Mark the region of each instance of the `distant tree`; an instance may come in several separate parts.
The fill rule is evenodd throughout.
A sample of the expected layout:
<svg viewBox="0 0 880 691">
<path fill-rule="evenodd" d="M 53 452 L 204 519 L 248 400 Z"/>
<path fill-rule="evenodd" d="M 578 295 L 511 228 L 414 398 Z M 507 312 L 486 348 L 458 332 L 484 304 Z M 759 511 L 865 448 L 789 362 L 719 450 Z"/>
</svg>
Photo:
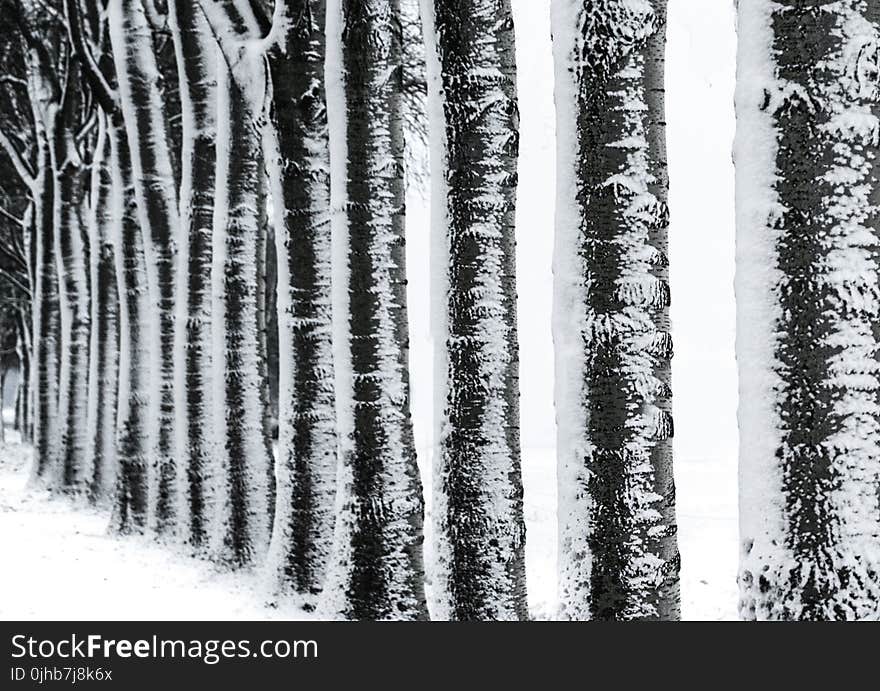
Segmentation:
<svg viewBox="0 0 880 691">
<path fill-rule="evenodd" d="M 4 39 L 17 43 L 15 51 L 6 43 L 4 54 L 6 74 L 24 88 L 23 94 L 10 91 L 3 101 L 7 107 L 0 132 L 0 145 L 32 200 L 27 216 L 26 237 L 30 235 L 28 254 L 32 291 L 32 346 L 33 434 L 34 452 L 33 479 L 45 484 L 57 484 L 62 476 L 57 432 L 60 428 L 59 411 L 59 385 L 61 334 L 55 236 L 56 230 L 54 207 L 55 183 L 49 137 L 55 125 L 61 97 L 52 58 L 43 42 L 51 45 L 57 38 L 57 26 L 43 16 L 31 0 L 6 0 L 0 4 L 0 15 L 7 19 L 14 31 L 4 34 Z"/>
<path fill-rule="evenodd" d="M 555 272 L 554 339 L 556 351 L 556 396 L 558 431 L 560 617 L 567 619 L 677 619 L 679 615 L 679 556 L 677 548 L 672 467 L 670 362 L 672 354 L 669 317 L 667 170 L 666 164 L 664 98 L 666 0 L 554 0 L 552 5 L 556 82 L 558 173 Z"/>
</svg>

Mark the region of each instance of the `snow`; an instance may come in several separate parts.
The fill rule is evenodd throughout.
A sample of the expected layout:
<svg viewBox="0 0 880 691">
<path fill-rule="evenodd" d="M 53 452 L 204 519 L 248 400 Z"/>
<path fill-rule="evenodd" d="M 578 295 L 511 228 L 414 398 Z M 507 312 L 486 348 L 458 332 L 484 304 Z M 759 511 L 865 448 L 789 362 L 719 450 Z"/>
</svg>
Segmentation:
<svg viewBox="0 0 880 691">
<path fill-rule="evenodd" d="M 430 277 L 429 300 L 431 348 L 433 352 L 432 383 L 432 443 L 429 457 L 432 470 L 429 474 L 423 473 L 422 485 L 433 490 L 426 493 L 426 510 L 433 518 L 425 522 L 425 543 L 435 547 L 426 554 L 425 567 L 428 580 L 427 597 L 433 616 L 445 619 L 449 618 L 448 608 L 440 596 L 442 587 L 439 563 L 449 559 L 449 555 L 439 553 L 443 546 L 436 539 L 440 526 L 440 517 L 446 513 L 445 495 L 435 490 L 441 480 L 438 459 L 441 452 L 439 441 L 442 437 L 447 391 L 447 364 L 446 349 L 443 344 L 447 332 L 446 315 L 448 244 L 445 231 L 447 224 L 446 188 L 445 181 L 447 166 L 444 143 L 446 126 L 442 100 L 442 83 L 432 0 L 418 0 L 425 50 L 425 59 L 427 82 L 427 114 L 429 121 L 428 142 L 430 173 L 430 241 L 429 245 Z M 414 266 L 411 250 L 407 266 Z M 424 454 L 420 454 L 422 466 L 426 465 Z M 411 293 L 409 298 L 412 305 L 413 297 Z M 408 202 L 408 210 L 414 206 Z"/>
<path fill-rule="evenodd" d="M 103 511 L 83 508 L 64 497 L 27 487 L 30 448 L 19 443 L 17 433 L 7 429 L 8 443 L 0 445 L 0 553 L 15 556 L 0 573 L 0 592 L 17 594 L 0 598 L 0 620 L 34 619 L 93 620 L 309 619 L 315 616 L 287 603 L 270 603 L 271 594 L 260 571 L 232 573 L 214 570 L 210 564 L 169 550 L 139 537 L 112 538 L 107 531 L 109 515 Z M 678 474 L 683 570 L 684 616 L 688 619 L 735 619 L 736 585 L 732 577 L 737 565 L 735 506 L 725 488 L 735 482 L 735 468 L 720 472 L 717 464 L 683 463 Z M 530 610 L 535 619 L 551 619 L 556 609 L 555 477 L 545 471 L 555 464 L 553 449 L 528 449 L 523 455 L 523 475 L 526 488 L 525 514 L 528 538 L 526 552 Z M 57 574 L 65 573 L 65 589 L 57 588 Z M 12 410 L 7 410 L 7 424 L 11 423 Z"/>
<path fill-rule="evenodd" d="M 76 507 L 70 500 L 43 491 L 26 489 L 29 449 L 18 443 L 15 433 L 10 434 L 11 441 L 0 447 L 0 548 L 13 558 L 6 560 L 0 579 L 5 596 L 0 601 L 0 620 L 58 619 L 63 620 L 197 620 L 306 619 L 309 615 L 293 607 L 272 607 L 261 590 L 258 573 L 218 573 L 205 563 L 167 550 L 141 538 L 113 539 L 107 529 L 109 518 L 106 513 Z M 64 574 L 64 588 L 58 588 L 59 574 Z"/>
</svg>

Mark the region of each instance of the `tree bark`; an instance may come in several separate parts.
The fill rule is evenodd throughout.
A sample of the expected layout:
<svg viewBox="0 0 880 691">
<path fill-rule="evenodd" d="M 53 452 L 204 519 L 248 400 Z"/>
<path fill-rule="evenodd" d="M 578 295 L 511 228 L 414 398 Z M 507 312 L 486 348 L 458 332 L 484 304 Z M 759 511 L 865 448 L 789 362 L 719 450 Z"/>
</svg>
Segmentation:
<svg viewBox="0 0 880 691">
<path fill-rule="evenodd" d="M 99 131 L 92 163 L 90 228 L 91 314 L 91 334 L 88 400 L 88 437 L 87 458 L 91 459 L 90 495 L 93 501 L 102 502 L 111 498 L 116 481 L 116 428 L 119 363 L 119 301 L 117 289 L 113 224 L 118 221 L 113 218 L 113 184 L 111 166 L 111 144 L 106 115 L 100 114 Z"/>
<path fill-rule="evenodd" d="M 525 577 L 525 530 L 520 458 L 514 226 L 519 132 L 513 18 L 508 0 L 425 0 L 423 12 L 431 69 L 432 153 L 439 158 L 432 172 L 434 203 L 433 239 L 436 295 L 435 334 L 440 345 L 436 365 L 438 379 L 434 506 L 439 608 L 434 617 L 457 620 L 528 619 Z"/>
<path fill-rule="evenodd" d="M 119 332 L 120 336 L 117 433 L 116 456 L 118 460 L 118 474 L 112 528 L 121 533 L 142 532 L 147 524 L 148 471 L 150 454 L 149 414 L 151 363 L 150 348 L 154 345 L 149 336 L 146 313 L 155 308 L 148 290 L 145 256 L 125 125 L 118 116 L 110 123 L 111 166 L 113 189 L 113 208 L 116 273 L 119 299 Z"/>
<path fill-rule="evenodd" d="M 204 546 L 207 538 L 209 516 L 208 507 L 212 461 L 216 453 L 212 411 L 211 277 L 216 157 L 217 57 L 216 45 L 202 10 L 190 0 L 175 0 L 169 3 L 169 15 L 177 56 L 182 117 L 182 139 L 180 213 L 182 226 L 178 246 L 178 315 L 176 373 L 178 431 L 177 456 L 181 471 L 178 477 L 182 501 L 180 526 L 184 539 L 197 548 Z"/>
<path fill-rule="evenodd" d="M 826 4 L 752 0 L 740 3 L 738 25 L 740 43 L 737 92 L 737 285 L 738 323 L 737 358 L 740 370 L 740 521 L 741 525 L 740 614 L 744 619 L 777 620 L 876 619 L 880 610 L 880 422 L 878 411 L 880 333 L 877 329 L 880 222 L 878 143 L 880 108 L 877 67 L 880 56 L 880 5 L 852 0 Z"/>
<path fill-rule="evenodd" d="M 566 619 L 678 619 L 680 607 L 671 442 L 672 432 L 670 370 L 672 351 L 669 321 L 667 170 L 666 166 L 663 75 L 666 15 L 666 0 L 553 0 L 553 31 L 556 67 L 558 182 L 555 273 L 554 337 L 557 366 L 560 615 Z"/>
<path fill-rule="evenodd" d="M 56 437 L 59 422 L 58 416 L 60 316 L 58 302 L 58 281 L 55 252 L 53 213 L 54 180 L 49 149 L 44 128 L 37 126 L 37 174 L 34 186 L 34 217 L 35 291 L 33 313 L 34 363 L 31 388 L 34 392 L 34 409 L 33 432 L 34 454 L 33 477 L 40 482 L 47 482 L 53 469 L 57 466 L 58 452 Z"/>
<path fill-rule="evenodd" d="M 32 354 L 29 322 L 29 318 L 25 313 L 26 309 L 19 309 L 16 315 L 16 326 L 17 332 L 16 351 L 20 365 L 18 384 L 16 416 L 17 426 L 22 442 L 32 442 L 31 432 L 32 424 L 31 402 L 32 392 L 30 385 L 31 379 L 31 362 Z"/>
<path fill-rule="evenodd" d="M 334 42 L 334 56 L 340 59 L 343 94 L 337 84 L 332 107 L 337 108 L 335 134 L 344 139 L 345 158 L 333 179 L 345 189 L 344 212 L 334 244 L 339 294 L 334 299 L 340 421 L 340 512 L 337 518 L 335 554 L 324 603 L 329 610 L 350 619 L 427 619 L 422 552 L 423 534 L 423 500 L 415 453 L 410 408 L 404 231 L 405 221 L 400 24 L 398 0 L 334 0 L 328 12 L 328 34 Z"/>
<path fill-rule="evenodd" d="M 161 75 L 157 62 L 152 30 L 141 0 L 109 0 L 108 7 L 110 36 L 129 148 L 140 222 L 143 233 L 148 285 L 155 306 L 143 315 L 155 346 L 150 348 L 152 370 L 149 421 L 152 461 L 149 476 L 149 527 L 160 534 L 173 530 L 176 525 L 177 460 L 175 456 L 174 355 L 174 292 L 175 286 L 173 245 L 180 227 L 177 203 L 176 183 L 168 125 L 160 89 Z"/>
<path fill-rule="evenodd" d="M 288 0 L 286 10 L 289 23 L 283 52 L 272 52 L 270 62 L 274 100 L 273 123 L 277 139 L 277 165 L 271 167 L 274 199 L 278 200 L 276 211 L 276 242 L 278 261 L 279 403 L 278 487 L 270 566 L 277 578 L 279 590 L 293 592 L 308 600 L 322 589 L 332 547 L 336 489 L 337 443 L 332 347 L 329 147 L 324 77 L 326 3 L 322 0 Z"/>
<path fill-rule="evenodd" d="M 87 490 L 92 474 L 92 459 L 87 456 L 88 434 L 88 391 L 90 320 L 87 249 L 83 241 L 84 220 L 87 186 L 86 170 L 73 141 L 73 115 L 67 102 L 57 113 L 56 120 L 50 130 L 50 144 L 55 193 L 53 199 L 54 247 L 59 283 L 61 342 L 57 442 L 59 450 L 58 485 L 66 489 Z M 78 74 L 73 70 L 70 79 Z M 65 101 L 74 100 L 68 96 Z"/>
<path fill-rule="evenodd" d="M 262 56 L 246 43 L 241 43 L 227 59 L 232 68 L 218 70 L 217 176 L 213 228 L 213 293 L 212 318 L 215 366 L 223 374 L 216 377 L 217 424 L 216 431 L 221 443 L 215 492 L 217 509 L 214 553 L 217 559 L 231 566 L 242 566 L 263 558 L 268 545 L 271 522 L 268 479 L 274 465 L 266 441 L 264 406 L 266 401 L 262 364 L 259 309 L 264 300 L 260 295 L 260 260 L 265 247 L 265 226 L 260 216 L 263 167 L 261 127 L 264 74 Z"/>
</svg>

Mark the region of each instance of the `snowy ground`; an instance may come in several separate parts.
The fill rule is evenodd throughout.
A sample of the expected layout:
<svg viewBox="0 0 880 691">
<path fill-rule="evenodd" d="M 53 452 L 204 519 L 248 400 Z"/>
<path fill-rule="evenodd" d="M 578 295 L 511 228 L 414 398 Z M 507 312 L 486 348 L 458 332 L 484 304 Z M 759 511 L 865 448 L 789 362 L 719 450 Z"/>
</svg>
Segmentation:
<svg viewBox="0 0 880 691">
<path fill-rule="evenodd" d="M 206 563 L 175 554 L 137 538 L 112 538 L 107 535 L 108 514 L 76 505 L 68 499 L 26 488 L 31 450 L 17 443 L 13 432 L 5 445 L 0 445 L 0 552 L 4 557 L 0 573 L 0 619 L 110 619 L 301 619 L 310 616 L 294 607 L 269 607 L 257 574 L 219 573 Z M 736 479 L 704 463 L 683 463 L 679 469 L 679 484 L 684 614 L 689 619 L 733 619 L 735 602 L 736 532 L 735 511 L 728 498 L 728 488 Z M 531 609 L 537 618 L 549 618 L 555 607 L 555 567 L 556 547 L 554 462 L 552 451 L 527 453 L 524 468 L 528 530 L 527 560 Z"/>
</svg>

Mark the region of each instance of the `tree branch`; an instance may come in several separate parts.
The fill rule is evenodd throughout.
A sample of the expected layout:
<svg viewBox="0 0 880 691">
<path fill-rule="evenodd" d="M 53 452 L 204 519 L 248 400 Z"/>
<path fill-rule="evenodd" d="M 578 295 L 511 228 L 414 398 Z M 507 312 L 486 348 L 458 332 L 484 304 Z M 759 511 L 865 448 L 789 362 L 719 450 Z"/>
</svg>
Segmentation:
<svg viewBox="0 0 880 691">
<path fill-rule="evenodd" d="M 1 254 L 9 259 L 21 269 L 25 275 L 27 275 L 28 267 L 24 260 L 16 253 L 11 252 L 0 242 L 0 254 Z"/>
<path fill-rule="evenodd" d="M 21 86 L 26 89 L 27 87 L 27 83 L 24 79 L 8 74 L 2 74 L 0 77 L 0 82 Z"/>
<path fill-rule="evenodd" d="M 29 163 L 13 144 L 3 131 L 0 128 L 0 147 L 2 147 L 11 161 L 17 172 L 23 181 L 29 187 L 33 187 L 35 180 L 35 174 Z"/>
<path fill-rule="evenodd" d="M 77 0 L 65 0 L 65 11 L 67 15 L 71 42 L 83 68 L 85 76 L 97 100 L 108 115 L 112 115 L 119 107 L 115 92 L 95 60 L 93 55 L 85 38 L 81 12 Z"/>
<path fill-rule="evenodd" d="M 23 220 L 20 219 L 10 212 L 4 207 L 0 205 L 0 214 L 18 225 L 19 227 L 24 228 L 25 224 Z"/>
<path fill-rule="evenodd" d="M 16 289 L 29 299 L 31 296 L 31 292 L 29 288 L 19 281 L 17 277 L 16 277 L 5 269 L 0 268 L 0 278 L 5 279 L 12 287 Z"/>
</svg>

